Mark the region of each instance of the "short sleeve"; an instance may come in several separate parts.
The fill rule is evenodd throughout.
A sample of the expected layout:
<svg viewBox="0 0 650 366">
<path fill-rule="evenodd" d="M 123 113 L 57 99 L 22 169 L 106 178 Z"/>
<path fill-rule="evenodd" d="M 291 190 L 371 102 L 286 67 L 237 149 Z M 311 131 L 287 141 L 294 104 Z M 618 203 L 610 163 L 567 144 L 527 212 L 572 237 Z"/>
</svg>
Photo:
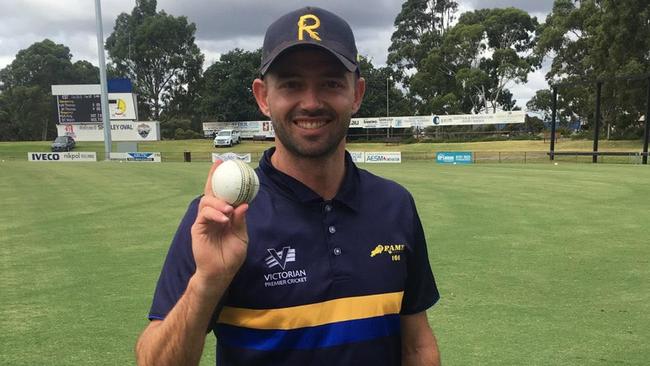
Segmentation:
<svg viewBox="0 0 650 366">
<path fill-rule="evenodd" d="M 403 300 L 400 314 L 407 315 L 418 313 L 426 310 L 432 306 L 438 301 L 440 297 L 428 258 L 427 245 L 423 229 L 413 198 L 409 194 L 412 213 L 412 243 L 407 264 L 407 275 Z"/>
<path fill-rule="evenodd" d="M 191 228 L 197 216 L 198 208 L 199 198 L 195 198 L 190 204 L 177 230 L 172 242 L 158 280 L 150 311 L 148 316 L 150 320 L 163 320 L 183 294 L 191 277 L 195 272 L 196 266 L 192 251 L 191 232 Z"/>
</svg>

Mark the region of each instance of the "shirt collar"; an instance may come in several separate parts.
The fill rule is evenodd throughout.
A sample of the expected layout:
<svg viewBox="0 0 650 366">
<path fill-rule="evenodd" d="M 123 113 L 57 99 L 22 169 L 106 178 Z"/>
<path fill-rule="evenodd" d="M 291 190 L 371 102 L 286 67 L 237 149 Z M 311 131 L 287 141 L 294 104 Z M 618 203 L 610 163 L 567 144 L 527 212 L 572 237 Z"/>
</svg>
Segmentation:
<svg viewBox="0 0 650 366">
<path fill-rule="evenodd" d="M 321 203 L 325 200 L 308 187 L 296 179 L 276 169 L 271 162 L 271 157 L 275 151 L 275 146 L 264 152 L 259 164 L 259 168 L 264 175 L 269 178 L 270 182 L 282 191 L 288 194 L 292 198 L 304 203 L 315 202 Z M 350 155 L 346 150 L 345 155 L 345 175 L 341 187 L 332 201 L 338 202 L 356 211 L 360 205 L 360 196 L 358 193 L 360 184 L 358 169 L 352 160 Z"/>
</svg>

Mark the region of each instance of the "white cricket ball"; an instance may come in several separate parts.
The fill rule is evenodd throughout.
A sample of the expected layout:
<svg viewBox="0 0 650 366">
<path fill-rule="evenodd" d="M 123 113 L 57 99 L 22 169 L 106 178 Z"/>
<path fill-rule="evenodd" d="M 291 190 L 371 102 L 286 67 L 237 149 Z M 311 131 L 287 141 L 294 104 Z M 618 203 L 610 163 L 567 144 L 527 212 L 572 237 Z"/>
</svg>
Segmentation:
<svg viewBox="0 0 650 366">
<path fill-rule="evenodd" d="M 559 164 L 556 162 L 553 164 L 557 166 Z"/>
<path fill-rule="evenodd" d="M 226 161 L 219 165 L 213 174 L 212 179 L 212 190 L 216 197 L 221 199 L 234 206 L 237 206 L 243 203 L 248 203 L 254 199 L 259 190 L 259 178 L 253 169 L 247 164 L 240 160 L 235 159 Z"/>
</svg>

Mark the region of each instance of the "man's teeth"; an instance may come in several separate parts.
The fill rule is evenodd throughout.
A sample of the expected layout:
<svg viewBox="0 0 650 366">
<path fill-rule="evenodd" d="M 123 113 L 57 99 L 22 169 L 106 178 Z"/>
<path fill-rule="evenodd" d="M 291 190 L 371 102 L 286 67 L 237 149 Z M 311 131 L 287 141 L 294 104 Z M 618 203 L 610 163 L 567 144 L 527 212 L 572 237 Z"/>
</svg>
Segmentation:
<svg viewBox="0 0 650 366">
<path fill-rule="evenodd" d="M 313 121 L 297 120 L 296 123 L 300 128 L 309 129 L 316 129 L 321 127 L 325 125 L 327 121 Z"/>
</svg>

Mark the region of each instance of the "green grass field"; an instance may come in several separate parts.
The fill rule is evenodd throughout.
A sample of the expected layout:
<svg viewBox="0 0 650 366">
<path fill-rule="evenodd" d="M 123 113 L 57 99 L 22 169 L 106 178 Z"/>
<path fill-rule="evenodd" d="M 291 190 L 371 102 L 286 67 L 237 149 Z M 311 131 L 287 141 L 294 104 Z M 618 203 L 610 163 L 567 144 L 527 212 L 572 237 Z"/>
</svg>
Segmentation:
<svg viewBox="0 0 650 366">
<path fill-rule="evenodd" d="M 414 194 L 425 227 L 431 261 L 443 299 L 427 313 L 437 334 L 445 365 L 646 365 L 650 356 L 650 244 L 650 168 L 641 165 L 591 164 L 483 164 L 468 166 L 439 166 L 430 161 L 409 161 L 399 165 L 362 165 L 367 169 L 400 182 Z M 202 190 L 208 163 L 123 164 L 112 162 L 84 163 L 29 163 L 25 161 L 0 162 L 0 365 L 134 365 L 132 346 L 145 325 L 152 293 L 172 235 L 189 201 Z M 214 365 L 214 339 L 210 336 L 202 365 Z"/>
</svg>

